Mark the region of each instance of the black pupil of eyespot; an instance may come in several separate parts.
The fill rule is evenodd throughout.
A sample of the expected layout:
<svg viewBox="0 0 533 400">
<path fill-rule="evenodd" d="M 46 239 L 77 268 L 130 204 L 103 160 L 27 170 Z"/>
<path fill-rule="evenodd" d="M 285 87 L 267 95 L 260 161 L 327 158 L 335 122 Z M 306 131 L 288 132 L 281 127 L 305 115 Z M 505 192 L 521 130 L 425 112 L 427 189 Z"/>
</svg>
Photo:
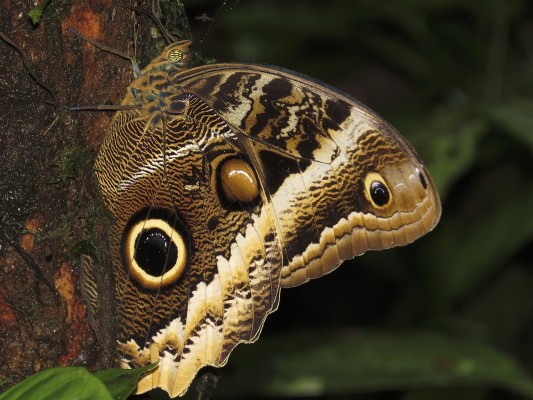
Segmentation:
<svg viewBox="0 0 533 400">
<path fill-rule="evenodd" d="M 389 202 L 390 196 L 387 187 L 383 183 L 378 181 L 374 181 L 371 185 L 370 190 L 370 194 L 373 201 L 377 206 L 383 206 Z"/>
<path fill-rule="evenodd" d="M 178 254 L 176 245 L 164 231 L 156 228 L 152 228 L 141 232 L 138 236 L 135 243 L 135 260 L 139 266 L 147 273 L 153 276 L 161 276 L 176 264 Z"/>
<path fill-rule="evenodd" d="M 421 183 L 425 190 L 426 188 L 427 190 L 427 183 L 423 173 L 417 168 L 416 167 L 416 171 L 420 180 Z"/>
</svg>

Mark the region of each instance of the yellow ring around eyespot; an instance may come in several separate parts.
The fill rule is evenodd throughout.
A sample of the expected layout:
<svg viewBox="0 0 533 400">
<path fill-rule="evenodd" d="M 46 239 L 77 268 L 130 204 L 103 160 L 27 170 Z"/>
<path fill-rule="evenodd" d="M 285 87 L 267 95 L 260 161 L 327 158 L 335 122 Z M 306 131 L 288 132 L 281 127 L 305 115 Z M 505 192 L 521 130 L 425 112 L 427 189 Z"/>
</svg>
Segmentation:
<svg viewBox="0 0 533 400">
<path fill-rule="evenodd" d="M 220 167 L 220 176 L 222 189 L 224 192 L 226 199 L 231 202 L 235 202 L 237 201 L 247 203 L 256 200 L 259 196 L 259 187 L 255 173 L 249 163 L 239 158 L 230 158 L 230 159 L 223 161 Z"/>
<path fill-rule="evenodd" d="M 153 219 L 141 220 L 131 227 L 126 239 L 126 259 L 129 264 L 128 269 L 131 277 L 144 287 L 150 289 L 157 289 L 173 283 L 181 276 L 187 264 L 187 252 L 185 243 L 181 234 L 178 232 L 164 220 L 155 218 Z M 155 228 L 159 229 L 167 235 L 175 245 L 177 250 L 177 258 L 175 264 L 166 272 L 161 276 L 154 276 L 147 273 L 138 265 L 134 258 L 136 238 L 144 231 Z"/>
<path fill-rule="evenodd" d="M 367 199 L 375 208 L 379 209 L 383 209 L 387 207 L 392 203 L 393 195 L 391 191 L 383 178 L 380 174 L 373 172 L 369 172 L 366 176 L 364 180 L 364 192 Z M 371 186 L 373 182 L 379 182 L 383 184 L 387 190 L 389 195 L 389 199 L 387 203 L 381 206 L 375 203 L 372 197 L 370 192 Z"/>
</svg>

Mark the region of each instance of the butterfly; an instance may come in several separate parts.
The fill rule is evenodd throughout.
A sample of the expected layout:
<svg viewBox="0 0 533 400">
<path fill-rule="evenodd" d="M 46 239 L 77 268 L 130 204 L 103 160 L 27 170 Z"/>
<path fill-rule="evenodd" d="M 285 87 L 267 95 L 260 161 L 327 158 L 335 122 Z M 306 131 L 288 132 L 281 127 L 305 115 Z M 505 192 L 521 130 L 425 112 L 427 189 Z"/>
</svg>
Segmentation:
<svg viewBox="0 0 533 400">
<path fill-rule="evenodd" d="M 137 394 L 159 386 L 173 396 L 183 395 L 200 369 L 205 366 L 222 367 L 238 343 L 250 343 L 257 339 L 267 316 L 277 309 L 281 289 L 301 284 L 333 271 L 341 262 L 370 250 L 379 250 L 407 244 L 432 230 L 441 216 L 440 200 L 431 177 L 413 148 L 399 133 L 378 115 L 348 95 L 304 75 L 280 68 L 246 64 L 213 64 L 191 68 L 191 41 L 177 41 L 167 46 L 129 86 L 120 108 L 115 114 L 98 153 L 94 168 L 104 203 L 115 219 L 109 235 L 117 324 L 117 349 L 124 369 L 157 363 L 157 367 L 139 381 Z M 94 273 L 88 269 L 83 284 L 91 315 L 98 306 Z"/>
</svg>

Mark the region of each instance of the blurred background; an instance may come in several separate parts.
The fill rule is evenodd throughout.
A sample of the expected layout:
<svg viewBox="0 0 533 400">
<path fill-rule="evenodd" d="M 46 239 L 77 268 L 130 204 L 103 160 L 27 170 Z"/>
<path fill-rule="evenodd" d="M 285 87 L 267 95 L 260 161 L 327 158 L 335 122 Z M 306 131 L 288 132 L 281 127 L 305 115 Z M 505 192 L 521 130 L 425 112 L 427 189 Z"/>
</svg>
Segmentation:
<svg viewBox="0 0 533 400">
<path fill-rule="evenodd" d="M 408 247 L 363 255 L 325 277 L 282 292 L 279 310 L 268 318 L 258 343 L 239 346 L 222 372 L 214 398 L 302 397 L 369 399 L 512 399 L 533 398 L 533 102 L 533 3 L 528 0 L 439 0 L 353 1 L 253 0 L 229 1 L 215 18 L 222 1 L 183 0 L 196 41 L 207 32 L 213 17 L 217 23 L 199 47 L 203 55 L 221 62 L 232 61 L 277 65 L 314 77 L 354 96 L 388 120 L 414 145 L 438 185 L 443 207 L 442 221 L 433 232 Z"/>
</svg>

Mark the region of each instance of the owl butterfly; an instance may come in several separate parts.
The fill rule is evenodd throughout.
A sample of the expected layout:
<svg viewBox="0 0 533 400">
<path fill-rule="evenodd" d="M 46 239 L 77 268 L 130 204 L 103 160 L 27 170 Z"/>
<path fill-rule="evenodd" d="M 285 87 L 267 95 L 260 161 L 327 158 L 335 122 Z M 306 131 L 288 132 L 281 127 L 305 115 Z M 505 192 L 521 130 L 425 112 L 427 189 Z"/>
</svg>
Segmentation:
<svg viewBox="0 0 533 400">
<path fill-rule="evenodd" d="M 440 202 L 432 179 L 412 147 L 384 120 L 351 97 L 309 77 L 280 68 L 245 64 L 215 64 L 191 68 L 190 41 L 177 41 L 165 48 L 129 86 L 121 108 L 114 116 L 97 156 L 95 170 L 103 199 L 115 219 L 110 236 L 118 325 L 117 344 L 124 369 L 158 362 L 158 367 L 138 383 L 138 394 L 160 386 L 172 396 L 183 395 L 199 370 L 205 366 L 223 367 L 235 345 L 256 341 L 268 314 L 276 310 L 281 288 L 295 286 L 329 273 L 343 261 L 370 251 L 408 244 L 431 230 L 440 218 Z"/>
</svg>

